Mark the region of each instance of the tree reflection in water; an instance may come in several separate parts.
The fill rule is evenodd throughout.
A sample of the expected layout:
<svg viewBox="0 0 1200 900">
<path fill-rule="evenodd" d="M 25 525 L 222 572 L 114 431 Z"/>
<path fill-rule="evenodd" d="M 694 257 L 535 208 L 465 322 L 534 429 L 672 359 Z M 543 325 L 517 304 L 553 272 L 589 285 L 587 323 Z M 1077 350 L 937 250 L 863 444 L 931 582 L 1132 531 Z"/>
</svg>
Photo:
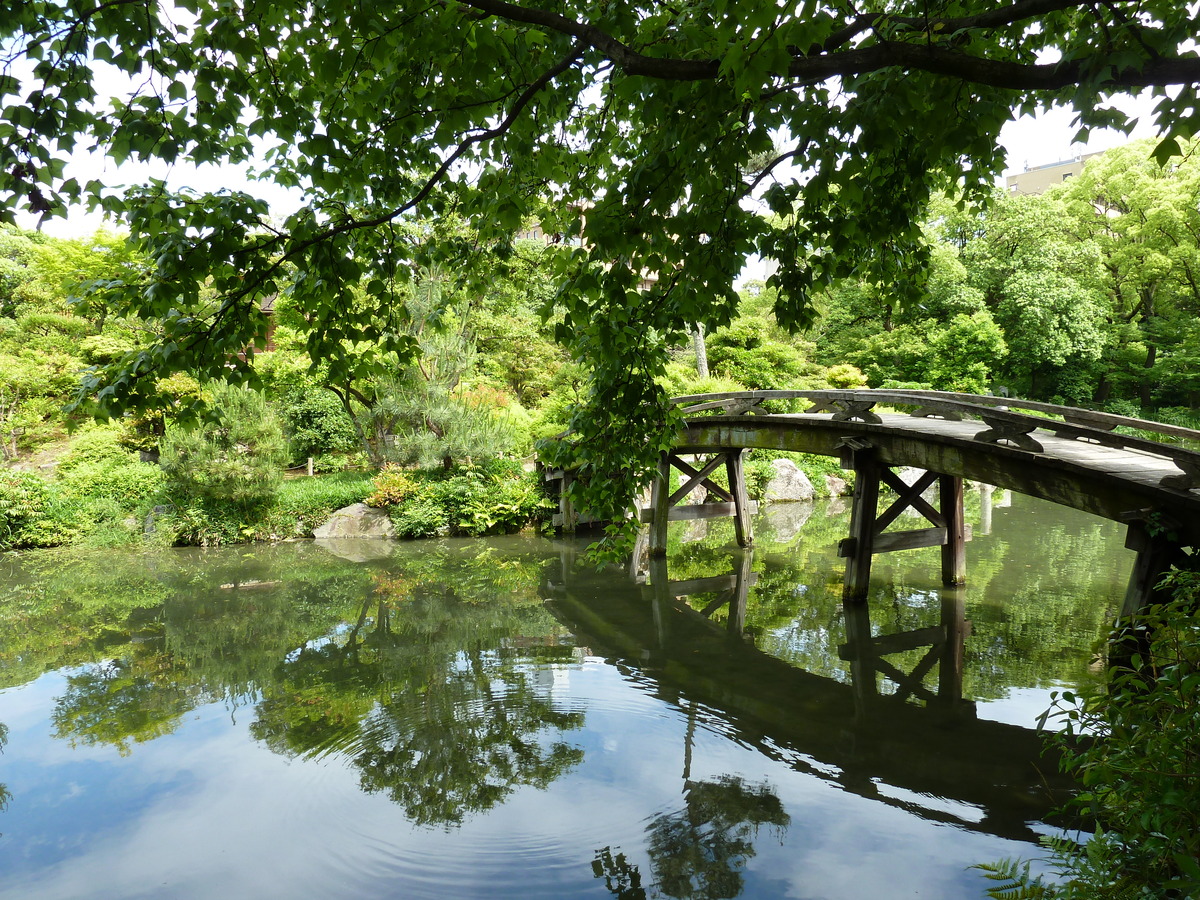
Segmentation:
<svg viewBox="0 0 1200 900">
<path fill-rule="evenodd" d="M 756 855 L 753 841 L 764 824 L 783 831 L 791 821 L 776 793 L 766 784 L 751 785 L 739 777 L 726 774 L 711 780 L 692 780 L 691 771 L 696 722 L 696 705 L 690 705 L 684 755 L 683 788 L 684 805 L 681 809 L 654 817 L 647 827 L 647 849 L 654 880 L 649 893 L 641 884 L 641 874 L 637 866 L 609 847 L 598 850 L 592 863 L 593 876 L 604 879 L 606 888 L 619 900 L 645 900 L 649 896 L 663 896 L 688 900 L 730 900 L 743 894 L 745 862 Z"/>
<path fill-rule="evenodd" d="M 0 783 L 0 812 L 3 812 L 7 807 L 11 799 L 11 793 L 4 784 Z M 7 742 L 8 734 L 8 728 L 4 723 L 0 723 L 0 751 L 2 751 L 4 746 Z"/>
<path fill-rule="evenodd" d="M 105 744 L 115 747 L 122 756 L 130 755 L 130 741 L 140 743 L 171 733 L 177 728 L 182 716 L 195 707 L 201 691 L 181 677 L 165 654 L 151 654 L 149 659 L 144 655 L 135 661 L 115 659 L 87 666 L 67 677 L 67 692 L 56 700 L 52 718 L 56 737 L 68 740 L 72 747 Z"/>
<path fill-rule="evenodd" d="M 755 855 L 753 841 L 763 824 L 785 829 L 791 821 L 779 799 L 767 785 L 752 785 L 735 776 L 723 775 L 715 780 L 686 782 L 683 809 L 655 817 L 647 828 L 649 857 L 654 879 L 649 894 L 642 884 L 638 867 L 608 846 L 597 852 L 592 867 L 595 877 L 603 877 L 607 890 L 620 900 L 645 900 L 649 896 L 664 896 L 692 900 L 727 900 L 743 894 L 743 872 L 747 860 Z"/>
<path fill-rule="evenodd" d="M 538 684 L 535 667 L 515 662 L 498 635 L 517 634 L 512 606 L 450 602 L 445 588 L 396 577 L 379 577 L 374 596 L 363 602 L 355 623 L 344 636 L 301 649 L 279 667 L 278 676 L 258 705 L 252 733 L 276 752 L 299 756 L 343 755 L 359 770 L 362 789 L 388 795 L 417 825 L 459 825 L 468 815 L 493 808 L 520 786 L 544 788 L 583 759 L 583 750 L 551 736 L 583 726 L 583 713 L 555 710 L 546 685 Z M 550 651 L 570 652 L 570 647 L 548 647 Z"/>
</svg>

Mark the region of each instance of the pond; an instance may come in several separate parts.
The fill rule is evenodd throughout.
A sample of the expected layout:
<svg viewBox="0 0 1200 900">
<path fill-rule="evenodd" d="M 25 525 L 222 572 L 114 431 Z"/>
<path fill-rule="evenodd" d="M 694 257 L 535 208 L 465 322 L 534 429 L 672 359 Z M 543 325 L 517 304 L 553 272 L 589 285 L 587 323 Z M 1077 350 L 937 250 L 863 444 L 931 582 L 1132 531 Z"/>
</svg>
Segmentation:
<svg viewBox="0 0 1200 900">
<path fill-rule="evenodd" d="M 868 605 L 842 608 L 836 542 L 848 529 L 843 507 L 777 505 L 758 518 L 754 553 L 737 552 L 728 522 L 675 526 L 666 573 L 656 566 L 649 578 L 575 565 L 583 543 L 534 537 L 337 546 L 305 543 L 201 551 L 11 554 L 0 559 L 0 736 L 6 739 L 0 759 L 0 898 L 622 898 L 981 898 L 985 883 L 972 864 L 1039 853 L 1036 837 L 1059 829 L 1051 813 L 1067 788 L 1033 729 L 1053 690 L 1097 678 L 1090 650 L 1120 598 L 1131 561 L 1116 525 L 1024 497 L 985 512 L 974 495 L 966 588 L 942 589 L 936 548 L 878 557 Z"/>
</svg>

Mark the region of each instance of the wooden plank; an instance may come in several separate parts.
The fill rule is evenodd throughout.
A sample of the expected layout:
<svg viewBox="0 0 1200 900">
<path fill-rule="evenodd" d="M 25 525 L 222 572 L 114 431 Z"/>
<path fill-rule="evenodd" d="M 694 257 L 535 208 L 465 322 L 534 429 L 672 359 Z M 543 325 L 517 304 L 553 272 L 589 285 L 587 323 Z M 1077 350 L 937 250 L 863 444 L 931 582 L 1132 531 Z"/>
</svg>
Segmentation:
<svg viewBox="0 0 1200 900">
<path fill-rule="evenodd" d="M 876 534 L 883 532 L 904 510 L 910 507 L 916 510 L 935 526 L 942 526 L 946 524 L 943 516 L 920 495 L 937 481 L 938 473 L 925 471 L 912 486 L 907 484 L 887 466 L 880 470 L 881 479 L 898 494 L 898 499 L 876 520 L 875 527 Z"/>
<path fill-rule="evenodd" d="M 667 516 L 667 521 L 688 521 L 735 516 L 736 511 L 736 503 L 704 503 L 670 507 Z M 652 501 L 651 506 L 641 512 L 640 516 L 642 524 L 653 524 L 655 509 Z M 748 509 L 749 515 L 756 515 L 759 510 L 759 503 L 755 501 L 748 501 Z"/>
<path fill-rule="evenodd" d="M 874 540 L 874 553 L 880 553 L 944 545 L 947 540 L 947 529 L 943 527 L 931 527 L 933 528 L 887 533 L 876 536 Z"/>
<path fill-rule="evenodd" d="M 709 492 L 716 495 L 726 501 L 732 502 L 734 498 L 730 493 L 708 479 L 709 475 L 725 462 L 726 453 L 716 453 L 699 471 L 684 461 L 677 454 L 670 454 L 669 459 L 671 464 L 689 478 L 670 498 L 669 502 L 673 506 L 690 494 L 698 485 L 703 484 Z"/>
<path fill-rule="evenodd" d="M 697 594 L 733 590 L 738 586 L 740 576 L 737 572 L 726 575 L 699 578 L 687 580 L 673 581 L 669 582 L 669 591 L 673 597 L 682 597 Z M 752 586 L 758 582 L 758 574 L 752 572 L 747 575 L 746 587 Z"/>
<path fill-rule="evenodd" d="M 731 590 L 736 586 L 737 574 L 732 574 L 669 582 L 669 589 L 673 597 L 680 597 L 695 594 Z"/>
<path fill-rule="evenodd" d="M 729 603 L 734 599 L 735 588 L 731 587 L 699 611 L 702 616 L 709 619 L 719 609 Z"/>
</svg>

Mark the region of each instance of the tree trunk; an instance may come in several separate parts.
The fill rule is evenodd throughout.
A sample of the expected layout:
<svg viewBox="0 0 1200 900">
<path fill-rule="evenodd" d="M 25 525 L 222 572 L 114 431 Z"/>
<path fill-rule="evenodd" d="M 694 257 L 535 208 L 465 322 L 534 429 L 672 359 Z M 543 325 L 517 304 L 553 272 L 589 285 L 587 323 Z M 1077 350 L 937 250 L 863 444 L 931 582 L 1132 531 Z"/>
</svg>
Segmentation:
<svg viewBox="0 0 1200 900">
<path fill-rule="evenodd" d="M 704 327 L 702 323 L 696 323 L 695 329 L 692 333 L 692 339 L 696 357 L 696 365 L 698 376 L 702 378 L 710 377 L 704 333 Z"/>
<path fill-rule="evenodd" d="M 1152 401 L 1152 390 L 1154 386 L 1154 379 L 1151 374 L 1157 358 L 1157 346 L 1149 342 L 1144 367 L 1145 376 L 1141 381 L 1139 387 L 1139 398 L 1143 408 L 1150 408 Z"/>
</svg>

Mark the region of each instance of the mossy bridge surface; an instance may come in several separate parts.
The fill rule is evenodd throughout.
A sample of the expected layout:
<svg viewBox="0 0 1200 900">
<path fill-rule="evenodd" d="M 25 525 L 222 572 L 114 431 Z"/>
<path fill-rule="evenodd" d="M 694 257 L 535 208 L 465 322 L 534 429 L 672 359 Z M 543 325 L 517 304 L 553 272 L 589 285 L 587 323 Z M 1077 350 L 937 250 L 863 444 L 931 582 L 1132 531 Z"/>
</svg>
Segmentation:
<svg viewBox="0 0 1200 900">
<path fill-rule="evenodd" d="M 1124 607 L 1128 613 L 1152 599 L 1155 583 L 1185 549 L 1200 544 L 1200 431 L 1083 409 L 1008 398 L 933 391 L 873 390 L 831 390 L 823 391 L 752 391 L 675 397 L 685 417 L 672 449 L 661 459 L 648 507 L 641 510 L 651 556 L 664 554 L 669 521 L 733 515 L 740 545 L 750 546 L 753 505 L 747 494 L 742 461 L 748 450 L 761 449 L 833 455 L 857 475 L 850 532 L 839 551 L 847 560 L 845 588 L 847 598 L 865 597 L 872 554 L 928 546 L 942 546 L 942 579 L 948 584 L 962 583 L 966 574 L 964 544 L 970 537 L 962 515 L 962 479 L 1017 491 L 1129 524 L 1127 546 L 1139 552 Z M 895 532 L 887 529 L 910 507 L 929 520 L 930 528 Z M 560 514 L 565 529 L 583 520 L 564 499 Z M 879 510 L 882 486 L 892 487 L 898 498 L 885 509 Z M 926 472 L 910 485 L 895 472 L 902 467 Z M 688 495 L 703 485 L 709 502 L 687 505 Z M 709 479 L 722 465 L 728 474 L 728 488 Z M 935 484 L 939 485 L 937 508 L 922 496 Z M 680 487 L 670 490 L 671 469 L 680 471 Z M 805 412 L 775 412 L 800 402 Z M 566 482 L 571 474 L 555 473 Z"/>
</svg>

